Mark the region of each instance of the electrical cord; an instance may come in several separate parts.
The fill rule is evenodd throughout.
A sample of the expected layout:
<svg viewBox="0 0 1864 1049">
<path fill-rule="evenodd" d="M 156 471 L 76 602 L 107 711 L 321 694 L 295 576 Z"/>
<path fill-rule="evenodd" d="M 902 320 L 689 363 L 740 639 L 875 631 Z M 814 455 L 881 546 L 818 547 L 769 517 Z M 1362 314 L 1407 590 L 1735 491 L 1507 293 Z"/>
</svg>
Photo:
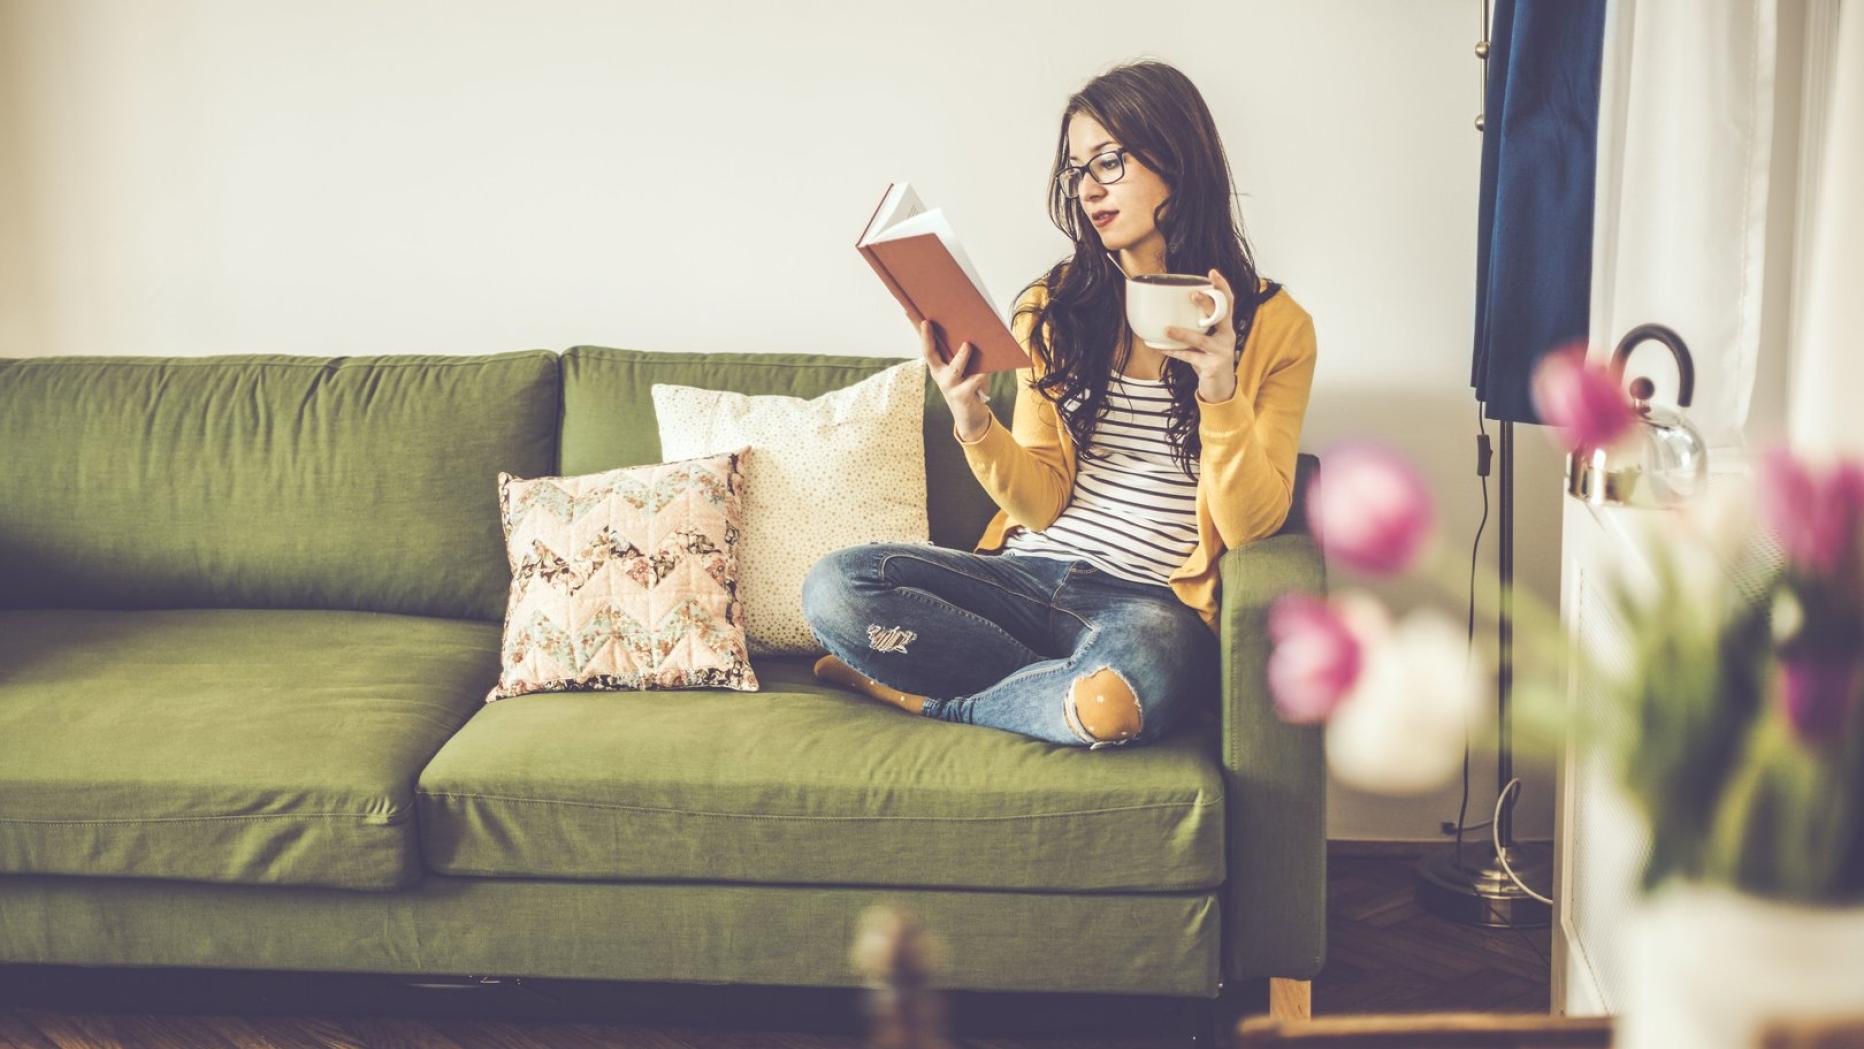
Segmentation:
<svg viewBox="0 0 1864 1049">
<path fill-rule="evenodd" d="M 1472 546 L 1471 554 L 1467 606 L 1466 637 L 1467 646 L 1466 665 L 1474 659 L 1475 601 L 1476 570 L 1481 542 L 1489 515 L 1490 504 L 1487 480 L 1490 470 L 1491 448 L 1482 412 L 1482 403 L 1478 401 L 1475 406 L 1478 425 L 1478 466 L 1483 508 Z M 1462 859 L 1462 848 L 1465 831 L 1482 826 L 1466 824 L 1467 808 L 1470 790 L 1470 749 L 1468 728 L 1466 724 L 1462 771 L 1461 796 L 1455 828 L 1455 860 L 1460 867 Z"/>
<path fill-rule="evenodd" d="M 1501 846 L 1499 836 L 1499 818 L 1501 810 L 1510 793 L 1520 787 L 1520 778 L 1513 778 L 1498 794 L 1491 825 L 1491 839 L 1497 859 L 1503 870 L 1516 887 L 1530 897 L 1551 907 L 1555 904 L 1552 899 L 1536 892 L 1527 886 L 1512 868 Z"/>
</svg>

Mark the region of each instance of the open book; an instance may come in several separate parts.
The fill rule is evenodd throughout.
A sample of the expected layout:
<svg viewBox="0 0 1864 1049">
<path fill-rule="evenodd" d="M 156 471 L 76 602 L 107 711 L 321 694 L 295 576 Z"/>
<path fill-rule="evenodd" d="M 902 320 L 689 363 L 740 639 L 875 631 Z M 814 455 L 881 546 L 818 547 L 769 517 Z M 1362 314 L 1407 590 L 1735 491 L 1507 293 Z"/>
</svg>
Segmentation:
<svg viewBox="0 0 1864 1049">
<path fill-rule="evenodd" d="M 916 328 L 927 317 L 933 321 L 945 361 L 966 341 L 974 346 L 965 376 L 1030 366 L 1030 359 L 1012 333 L 940 210 L 926 208 L 907 182 L 891 183 L 855 245 L 906 311 Z"/>
</svg>

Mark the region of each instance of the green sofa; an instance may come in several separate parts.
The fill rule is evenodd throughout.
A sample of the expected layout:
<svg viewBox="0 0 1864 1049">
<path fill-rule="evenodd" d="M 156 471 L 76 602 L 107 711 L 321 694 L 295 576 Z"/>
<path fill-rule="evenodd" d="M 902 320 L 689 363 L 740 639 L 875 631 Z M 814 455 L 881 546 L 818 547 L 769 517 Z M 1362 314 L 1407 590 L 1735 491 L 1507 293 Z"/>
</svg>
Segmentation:
<svg viewBox="0 0 1864 1049">
<path fill-rule="evenodd" d="M 714 690 L 536 694 L 489 705 L 509 576 L 497 516 L 494 475 L 577 474 L 660 460 L 649 385 L 659 381 L 808 397 L 853 383 L 899 360 L 805 355 L 657 353 L 581 347 L 475 356 L 54 357 L 0 363 L 0 963 L 426 974 L 857 987 L 847 956 L 858 915 L 873 901 L 902 901 L 951 947 L 944 987 L 981 990 L 1122 992 L 1203 1000 L 1272 977 L 1306 981 L 1323 964 L 1323 771 L 1318 733 L 1278 722 L 1264 692 L 1264 606 L 1283 590 L 1323 588 L 1322 562 L 1297 513 L 1282 534 L 1227 553 L 1223 561 L 1222 689 L 1200 721 L 1151 746 L 1086 751 L 977 727 L 915 719 L 813 680 L 806 657 L 759 660 L 759 693 Z M 993 510 L 953 443 L 944 402 L 929 383 L 925 429 L 932 539 L 969 550 Z M 1012 404 L 1014 373 L 997 375 L 993 403 Z"/>
</svg>

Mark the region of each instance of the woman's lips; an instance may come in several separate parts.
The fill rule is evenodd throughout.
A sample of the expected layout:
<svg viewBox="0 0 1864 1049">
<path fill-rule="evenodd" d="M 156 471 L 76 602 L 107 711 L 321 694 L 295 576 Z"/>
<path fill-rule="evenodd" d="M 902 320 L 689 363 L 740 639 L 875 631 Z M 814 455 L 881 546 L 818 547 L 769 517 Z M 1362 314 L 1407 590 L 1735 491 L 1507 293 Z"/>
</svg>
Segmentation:
<svg viewBox="0 0 1864 1049">
<path fill-rule="evenodd" d="M 1098 228 L 1103 228 L 1117 217 L 1118 211 L 1112 211 L 1096 217 L 1092 219 L 1093 224 Z"/>
</svg>

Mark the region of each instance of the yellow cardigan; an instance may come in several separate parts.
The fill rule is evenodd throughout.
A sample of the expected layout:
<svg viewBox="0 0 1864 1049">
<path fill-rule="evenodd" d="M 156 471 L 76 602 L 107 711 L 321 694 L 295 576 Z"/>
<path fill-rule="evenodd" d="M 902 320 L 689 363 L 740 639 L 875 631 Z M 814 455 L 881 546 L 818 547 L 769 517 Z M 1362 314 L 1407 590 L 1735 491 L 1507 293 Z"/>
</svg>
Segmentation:
<svg viewBox="0 0 1864 1049">
<path fill-rule="evenodd" d="M 1316 363 L 1315 333 L 1310 315 L 1282 289 L 1260 306 L 1238 362 L 1236 393 L 1226 401 L 1211 403 L 1197 395 L 1201 448 L 1196 499 L 1198 544 L 1183 564 L 1168 576 L 1169 588 L 1215 632 L 1219 605 L 1219 558 L 1222 551 L 1276 533 L 1290 510 L 1298 442 Z M 1012 426 L 1007 432 L 992 413 L 983 434 L 971 442 L 957 440 L 974 474 L 1000 508 L 973 550 L 979 554 L 1001 551 L 1012 527 L 1043 530 L 1059 516 L 1072 496 L 1076 456 L 1070 432 L 1059 420 L 1057 406 L 1031 384 L 1044 368 L 1039 356 L 1029 348 L 1032 315 L 1014 316 L 1015 334 L 1031 357 L 1032 367 L 1019 370 Z M 1047 285 L 1038 281 L 1018 301 L 1017 310 L 1046 303 Z"/>
</svg>

